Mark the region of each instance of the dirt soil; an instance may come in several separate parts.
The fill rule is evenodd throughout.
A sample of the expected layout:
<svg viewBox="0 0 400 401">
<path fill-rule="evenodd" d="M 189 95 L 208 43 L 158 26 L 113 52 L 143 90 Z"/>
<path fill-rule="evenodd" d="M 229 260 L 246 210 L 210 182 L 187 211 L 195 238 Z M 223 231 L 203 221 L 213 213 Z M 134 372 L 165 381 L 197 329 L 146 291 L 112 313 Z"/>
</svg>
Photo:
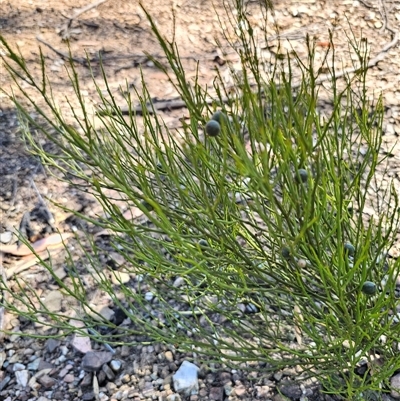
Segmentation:
<svg viewBox="0 0 400 401">
<path fill-rule="evenodd" d="M 34 76 L 40 78 L 39 47 L 43 53 L 55 98 L 67 120 L 74 124 L 73 110 L 66 103 L 67 98 L 79 116 L 78 104 L 65 70 L 68 39 L 87 105 L 96 106 L 97 97 L 91 76 L 102 77 L 97 57 L 101 53 L 110 88 L 118 104 L 124 105 L 123 93 L 142 86 L 141 71 L 145 78 L 151 97 L 159 99 L 177 99 L 177 93 L 167 78 L 143 52 L 148 53 L 161 62 L 166 61 L 137 0 L 106 0 L 85 11 L 90 2 L 82 0 L 31 0 L 3 1 L 0 5 L 0 32 L 12 47 L 18 46 Z M 384 145 L 382 152 L 390 151 L 390 170 L 386 175 L 398 178 L 400 171 L 400 149 L 397 144 L 400 128 L 400 48 L 398 40 L 400 25 L 400 5 L 398 1 L 308 0 L 274 0 L 275 13 L 261 14 L 258 1 L 247 1 L 249 19 L 259 30 L 265 19 L 269 28 L 268 41 L 260 35 L 260 49 L 268 60 L 293 48 L 300 55 L 306 56 L 306 34 L 316 39 L 317 61 L 322 60 L 328 45 L 330 29 L 340 69 L 351 68 L 356 60 L 348 46 L 347 35 L 358 40 L 366 39 L 370 50 L 370 58 L 381 57 L 369 70 L 368 95 L 375 99 L 382 93 L 385 104 Z M 68 339 L 62 339 L 54 349 L 41 340 L 28 340 L 18 336 L 6 336 L 0 344 L 0 399 L 9 401 L 84 400 L 97 398 L 102 400 L 141 399 L 178 400 L 170 386 L 171 376 L 186 357 L 175 351 L 171 358 L 168 347 L 142 347 L 129 352 L 117 349 L 125 363 L 114 380 L 104 379 L 99 388 L 94 386 L 93 376 L 82 373 L 79 367 L 80 357 L 74 353 Z M 49 174 L 38 159 L 29 154 L 22 140 L 15 107 L 5 94 L 0 92 L 0 247 L 15 243 L 17 237 L 13 234 L 29 211 L 34 228 L 27 235 L 32 242 L 48 236 L 53 228 L 68 233 L 76 222 L 69 213 L 51 207 L 54 221 L 40 212 L 40 198 L 47 198 L 92 217 L 103 216 L 100 206 L 87 195 L 78 192 Z M 176 0 L 149 0 L 143 3 L 163 33 L 177 44 L 189 81 L 195 77 L 198 62 L 199 85 L 212 86 L 217 67 L 228 84 L 232 84 L 226 59 L 238 66 L 238 56 L 227 43 L 227 38 L 234 41 L 234 30 L 227 18 L 222 0 Z M 284 400 L 277 390 L 283 377 L 289 378 L 297 372 L 278 372 L 265 378 L 254 373 L 252 380 L 242 372 L 228 372 L 229 378 L 222 379 L 219 371 L 210 366 L 201 378 L 200 392 L 189 400 Z M 168 366 L 166 375 L 158 375 L 162 383 L 146 394 L 147 375 L 129 367 L 143 362 L 144 355 L 156 353 L 160 366 Z M 51 379 L 26 383 L 14 372 L 26 370 L 24 366 L 35 360 L 35 356 L 53 367 L 45 375 Z M 177 127 L 187 115 L 184 108 L 159 111 L 168 127 Z M 15 87 L 1 64 L 0 86 L 8 93 Z M 18 331 L 25 324 L 14 316 L 7 316 L 6 329 Z M 22 257 L 2 255 L 6 271 L 22 261 Z M 39 280 L 38 285 L 44 296 L 56 286 Z M 54 267 L 62 269 L 65 255 L 56 253 Z M 284 394 L 290 399 L 299 399 L 302 394 L 294 391 Z M 34 262 L 28 272 L 41 272 Z M 92 61 L 92 73 L 86 63 L 86 56 Z M 28 368 L 27 373 L 30 380 L 36 371 Z M 51 144 L 42 138 L 42 146 L 50 148 Z M 377 211 L 372 202 L 369 212 L 374 215 Z M 392 256 L 398 257 L 398 249 L 392 249 Z M 226 390 L 226 383 L 231 383 L 232 391 Z M 27 85 L 27 93 L 37 96 Z M 37 104 L 42 105 L 42 99 L 36 97 Z M 371 187 L 371 196 L 377 190 Z M 278 39 L 283 46 L 279 50 Z M 33 118 L 40 118 L 33 112 Z"/>
</svg>

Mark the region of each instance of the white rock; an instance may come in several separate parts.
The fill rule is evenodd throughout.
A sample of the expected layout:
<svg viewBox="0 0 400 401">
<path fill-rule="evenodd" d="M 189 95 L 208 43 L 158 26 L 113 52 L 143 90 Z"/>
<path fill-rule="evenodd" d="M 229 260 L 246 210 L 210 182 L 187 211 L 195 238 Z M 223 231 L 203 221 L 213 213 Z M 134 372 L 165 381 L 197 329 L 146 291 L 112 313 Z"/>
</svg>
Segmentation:
<svg viewBox="0 0 400 401">
<path fill-rule="evenodd" d="M 145 300 L 149 302 L 153 300 L 154 296 L 155 295 L 151 292 L 146 292 L 145 296 Z"/>
<path fill-rule="evenodd" d="M 26 369 L 26 366 L 23 364 L 19 363 L 15 363 L 13 367 L 13 371 L 15 372 L 17 371 L 21 371 Z"/>
<path fill-rule="evenodd" d="M 400 398 L 400 373 L 391 377 L 390 381 L 391 391 L 391 396 L 395 398 Z"/>
<path fill-rule="evenodd" d="M 29 379 L 29 374 L 27 370 L 21 370 L 15 372 L 15 376 L 18 384 L 19 385 L 23 387 L 26 387 L 28 383 Z"/>
<path fill-rule="evenodd" d="M 112 360 L 109 365 L 110 365 L 111 369 L 115 372 L 117 372 L 121 369 L 122 365 L 121 361 L 117 360 Z"/>
<path fill-rule="evenodd" d="M 188 361 L 184 361 L 178 370 L 173 376 L 173 385 L 176 392 L 183 393 L 187 396 L 193 395 L 198 393 L 198 387 L 199 389 L 198 380 L 198 372 L 199 368 L 194 364 Z"/>
<path fill-rule="evenodd" d="M 4 231 L 6 232 L 0 233 L 0 242 L 5 243 L 7 243 L 11 241 L 12 237 L 12 232 L 8 231 Z"/>
</svg>

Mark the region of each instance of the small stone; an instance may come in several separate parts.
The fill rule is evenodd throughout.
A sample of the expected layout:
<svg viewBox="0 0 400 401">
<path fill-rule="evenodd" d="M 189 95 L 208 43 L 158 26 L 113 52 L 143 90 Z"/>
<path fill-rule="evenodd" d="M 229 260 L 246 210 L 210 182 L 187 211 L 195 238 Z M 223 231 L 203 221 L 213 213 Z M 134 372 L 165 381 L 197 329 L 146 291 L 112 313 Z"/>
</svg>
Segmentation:
<svg viewBox="0 0 400 401">
<path fill-rule="evenodd" d="M 96 351 L 91 351 L 87 353 L 86 353 L 82 360 L 82 369 L 83 369 L 88 372 L 95 372 L 100 370 L 103 365 L 111 361 L 112 359 L 113 354 L 110 352 L 104 351 L 94 352 Z"/>
<path fill-rule="evenodd" d="M 257 386 L 255 387 L 257 392 L 257 397 L 260 398 L 267 398 L 270 388 L 270 387 L 265 385 L 263 386 Z"/>
<path fill-rule="evenodd" d="M 60 341 L 55 339 L 51 339 L 53 338 L 46 340 L 46 346 L 47 350 L 49 353 L 53 353 L 59 346 L 60 345 Z"/>
<path fill-rule="evenodd" d="M 169 362 L 173 362 L 174 360 L 174 358 L 172 352 L 168 350 L 169 351 L 166 351 L 164 355 L 167 361 Z"/>
<path fill-rule="evenodd" d="M 50 312 L 56 312 L 60 311 L 61 307 L 61 304 L 63 297 L 62 293 L 58 290 L 54 290 L 50 292 L 49 292 L 45 298 L 43 302 Z"/>
<path fill-rule="evenodd" d="M 177 277 L 174 282 L 173 285 L 173 287 L 178 288 L 185 284 L 185 281 L 183 277 Z"/>
<path fill-rule="evenodd" d="M 36 358 L 34 361 L 30 362 L 27 366 L 28 370 L 35 371 L 37 371 L 41 362 L 41 360 L 40 358 Z"/>
<path fill-rule="evenodd" d="M 122 362 L 118 360 L 112 360 L 110 363 L 110 365 L 111 369 L 115 372 L 119 372 L 122 366 Z"/>
<path fill-rule="evenodd" d="M 64 378 L 64 382 L 69 383 L 70 383 L 74 382 L 75 378 L 73 374 L 67 374 Z"/>
<path fill-rule="evenodd" d="M 231 381 L 231 373 L 224 371 L 220 373 L 219 378 L 220 382 L 223 384 L 225 384 Z"/>
<path fill-rule="evenodd" d="M 106 374 L 107 378 L 109 381 L 113 381 L 115 379 L 115 375 L 112 369 L 106 364 L 105 363 L 102 367 L 103 372 Z"/>
<path fill-rule="evenodd" d="M 58 377 L 62 378 L 67 375 L 69 371 L 70 371 L 72 367 L 71 365 L 68 365 L 60 371 L 58 375 Z"/>
<path fill-rule="evenodd" d="M 14 372 L 19 371 L 26 369 L 26 366 L 23 364 L 19 363 L 15 363 L 13 366 L 13 370 Z"/>
<path fill-rule="evenodd" d="M 223 401 L 224 391 L 223 387 L 211 387 L 209 395 L 209 399 L 213 401 Z"/>
<path fill-rule="evenodd" d="M 59 268 L 54 270 L 54 272 L 53 272 L 56 277 L 60 280 L 64 280 L 67 275 L 67 274 L 64 268 L 62 267 Z"/>
<path fill-rule="evenodd" d="M 194 364 L 188 361 L 184 361 L 178 370 L 173 376 L 173 383 L 175 391 L 184 393 L 187 396 L 198 393 L 198 372 L 199 368 Z"/>
<path fill-rule="evenodd" d="M 83 336 L 79 333 L 75 333 L 72 340 L 72 345 L 75 350 L 84 354 L 86 354 L 91 351 L 92 351 L 91 341 L 89 337 L 87 336 Z M 83 330 L 86 331 L 86 329 Z"/>
<path fill-rule="evenodd" d="M 224 384 L 224 391 L 225 393 L 228 397 L 233 393 L 234 389 L 232 385 L 232 382 L 230 381 Z"/>
<path fill-rule="evenodd" d="M 44 388 L 49 389 L 53 387 L 55 385 L 56 381 L 55 379 L 47 375 L 46 375 L 39 377 L 38 381 Z"/>
<path fill-rule="evenodd" d="M 91 401 L 96 399 L 95 395 L 93 391 L 89 391 L 91 392 L 88 392 L 82 395 L 82 401 Z"/>
<path fill-rule="evenodd" d="M 39 358 L 40 364 L 39 362 L 38 369 L 36 370 L 41 371 L 47 369 L 53 370 L 54 366 L 53 364 L 43 360 L 44 359 Z"/>
<path fill-rule="evenodd" d="M 116 285 L 125 284 L 127 284 L 130 280 L 131 278 L 129 274 L 124 272 L 114 271 L 111 278 L 112 283 Z"/>
<path fill-rule="evenodd" d="M 121 348 L 121 357 L 127 357 L 131 355 L 132 351 L 130 347 L 126 345 L 123 345 Z"/>
<path fill-rule="evenodd" d="M 245 386 L 241 384 L 242 385 L 235 386 L 234 389 L 235 395 L 239 397 L 244 397 L 242 396 L 246 395 L 246 390 Z"/>
<path fill-rule="evenodd" d="M 285 396 L 292 399 L 300 398 L 303 394 L 302 390 L 300 387 L 300 385 L 294 384 L 286 384 L 279 387 L 279 391 Z"/>
<path fill-rule="evenodd" d="M 1 233 L 0 234 L 0 242 L 3 243 L 7 243 L 11 241 L 12 237 L 12 232 L 8 231 L 6 231 Z"/>
<path fill-rule="evenodd" d="M 87 389 L 92 388 L 93 377 L 94 376 L 90 373 L 84 376 L 80 384 L 80 387 L 83 389 Z"/>
<path fill-rule="evenodd" d="M 391 377 L 390 382 L 391 392 L 391 396 L 395 398 L 400 398 L 400 373 L 397 374 Z"/>
<path fill-rule="evenodd" d="M 145 300 L 149 302 L 151 302 L 153 300 L 154 296 L 155 295 L 151 292 L 146 292 L 145 295 Z"/>
<path fill-rule="evenodd" d="M 28 370 L 20 370 L 15 372 L 16 382 L 17 380 L 18 385 L 23 386 L 21 387 L 26 387 L 28 383 L 29 379 L 29 374 Z"/>
</svg>

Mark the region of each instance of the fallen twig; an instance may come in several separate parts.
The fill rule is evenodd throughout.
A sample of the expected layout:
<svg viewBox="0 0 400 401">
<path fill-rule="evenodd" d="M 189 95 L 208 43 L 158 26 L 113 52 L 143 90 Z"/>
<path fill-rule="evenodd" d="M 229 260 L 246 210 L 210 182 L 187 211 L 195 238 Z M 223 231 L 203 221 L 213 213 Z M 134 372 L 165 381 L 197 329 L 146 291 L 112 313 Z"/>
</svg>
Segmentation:
<svg viewBox="0 0 400 401">
<path fill-rule="evenodd" d="M 53 51 L 64 59 L 69 60 L 71 60 L 77 63 L 87 66 L 88 62 L 85 58 L 78 58 L 74 57 L 69 54 L 56 49 L 51 44 L 47 42 L 39 36 L 37 36 L 36 39 L 48 47 Z"/>
<path fill-rule="evenodd" d="M 5 273 L 7 279 L 10 279 L 16 275 L 30 268 L 31 267 L 36 265 L 42 261 L 46 260 L 51 257 L 59 253 L 63 249 L 59 248 L 57 249 L 53 249 L 49 251 L 47 250 L 37 253 L 37 255 L 32 255 L 27 259 L 22 259 L 14 265 L 6 269 Z"/>
<path fill-rule="evenodd" d="M 69 26 L 72 22 L 72 21 L 82 14 L 100 5 L 109 0 L 100 0 L 96 2 L 88 5 L 80 9 L 74 13 L 74 15 L 69 18 L 70 22 L 69 21 Z"/>
<path fill-rule="evenodd" d="M 60 234 L 56 233 L 44 238 L 39 240 L 34 243 L 30 244 L 30 247 L 25 244 L 22 244 L 19 246 L 15 244 L 13 245 L 2 245 L 0 248 L 0 253 L 10 254 L 16 256 L 25 256 L 30 255 L 34 253 L 38 253 L 48 249 L 60 248 L 64 246 L 64 241 L 74 235 L 71 233 L 64 233 Z"/>
</svg>

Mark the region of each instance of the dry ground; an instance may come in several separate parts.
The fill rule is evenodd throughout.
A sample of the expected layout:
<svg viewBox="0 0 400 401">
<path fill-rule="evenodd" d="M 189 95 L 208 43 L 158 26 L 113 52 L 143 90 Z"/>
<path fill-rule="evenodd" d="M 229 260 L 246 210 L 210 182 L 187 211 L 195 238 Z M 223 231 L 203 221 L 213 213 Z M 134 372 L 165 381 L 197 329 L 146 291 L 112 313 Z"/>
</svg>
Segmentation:
<svg viewBox="0 0 400 401">
<path fill-rule="evenodd" d="M 83 0 L 33 0 L 3 1 L 0 5 L 0 29 L 6 40 L 13 46 L 18 46 L 35 76 L 40 77 L 39 46 L 42 50 L 48 67 L 48 76 L 53 86 L 54 95 L 64 114 L 73 123 L 73 115 L 66 102 L 66 97 L 77 107 L 65 70 L 67 48 L 65 40 L 69 40 L 71 51 L 77 61 L 76 67 L 81 79 L 83 92 L 89 105 L 95 105 L 97 99 L 89 70 L 84 61 L 86 56 L 92 59 L 94 77 L 101 77 L 97 54 L 101 53 L 111 89 L 117 101 L 123 103 L 123 91 L 141 87 L 141 70 L 153 98 L 172 99 L 178 95 L 165 75 L 159 72 L 145 55 L 144 50 L 164 63 L 161 50 L 137 1 L 108 0 L 78 15 L 89 3 Z M 268 61 L 273 59 L 278 51 L 278 39 L 287 51 L 293 47 L 301 56 L 306 54 L 305 38 L 307 33 L 316 38 L 318 59 L 322 61 L 331 29 L 336 53 L 342 69 L 351 67 L 354 61 L 348 47 L 347 35 L 367 39 L 372 58 L 380 54 L 383 59 L 370 69 L 369 95 L 376 98 L 382 92 L 386 108 L 384 136 L 385 146 L 392 151 L 390 175 L 397 177 L 400 171 L 400 149 L 395 145 L 400 132 L 400 45 L 396 42 L 386 53 L 381 50 L 400 33 L 400 4 L 396 1 L 381 0 L 377 2 L 337 0 L 327 1 L 309 0 L 297 1 L 274 1 L 275 13 L 267 13 L 268 41 L 260 34 L 260 48 Z M 20 137 L 15 108 L 4 94 L 0 92 L 0 233 L 2 242 L 18 226 L 24 213 L 34 208 L 40 195 L 92 216 L 101 215 L 101 210 L 90 198 L 75 191 L 46 173 L 38 160 L 29 155 Z M 232 82 L 223 58 L 238 61 L 236 54 L 228 45 L 221 29 L 229 39 L 234 40 L 233 28 L 229 23 L 221 0 L 182 1 L 150 0 L 144 4 L 163 33 L 177 43 L 189 80 L 194 78 L 196 65 L 199 61 L 199 84 L 211 86 L 218 67 L 228 85 Z M 27 363 L 26 349 L 31 349 L 38 355 L 49 357 L 42 349 L 42 343 L 6 337 L 0 348 L 5 363 L 0 373 L 0 399 L 14 400 L 61 399 L 80 400 L 85 395 L 77 390 L 79 371 L 76 371 L 76 382 L 68 383 L 58 376 L 53 390 L 40 386 L 36 389 L 19 387 L 12 372 L 8 369 L 11 349 L 20 357 L 19 363 Z M 274 386 L 279 380 L 272 378 L 271 391 L 264 394 L 242 377 L 236 377 L 237 394 L 225 398 L 258 399 L 268 399 L 274 396 Z M 187 117 L 184 109 L 160 112 L 169 127 L 178 126 L 180 118 Z M 248 1 L 248 18 L 258 27 L 265 18 L 260 12 L 257 1 Z M 72 223 L 67 213 L 51 209 L 55 217 L 57 228 L 68 231 Z M 198 399 L 212 399 L 212 388 L 219 386 L 217 379 L 207 381 Z M 13 85 L 2 65 L 0 80 L 2 88 L 9 93 Z M 104 399 L 112 398 L 118 389 L 108 385 L 104 390 Z M 11 268 L 20 259 L 11 257 L 4 261 L 5 269 Z M 170 368 L 171 374 L 184 356 L 177 354 Z M 44 296 L 49 289 L 46 283 L 38 282 Z M 21 323 L 14 319 L 7 327 L 19 328 Z M 165 390 L 156 396 L 166 397 L 169 391 Z M 62 267 L 63 259 L 61 254 L 57 263 Z M 140 349 L 131 359 L 140 358 Z M 243 382 L 246 391 L 238 391 Z M 140 392 L 131 399 L 140 399 Z M 172 9 L 176 19 L 174 23 Z"/>
</svg>

